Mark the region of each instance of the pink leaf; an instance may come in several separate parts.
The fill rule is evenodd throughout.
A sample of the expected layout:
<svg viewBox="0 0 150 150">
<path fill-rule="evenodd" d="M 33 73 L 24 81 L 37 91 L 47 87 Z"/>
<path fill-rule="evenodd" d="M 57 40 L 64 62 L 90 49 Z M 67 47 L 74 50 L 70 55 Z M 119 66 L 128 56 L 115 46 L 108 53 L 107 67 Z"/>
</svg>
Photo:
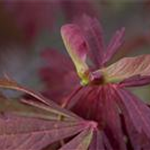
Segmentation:
<svg viewBox="0 0 150 150">
<path fill-rule="evenodd" d="M 132 146 L 134 150 L 141 150 L 141 149 L 145 150 L 149 149 L 150 145 L 150 144 L 149 140 L 145 139 L 148 138 L 143 134 L 139 133 L 133 125 L 132 121 L 129 119 L 127 115 L 124 115 L 125 124 L 124 126 L 126 127 L 128 139 L 127 141 L 131 148 Z"/>
<path fill-rule="evenodd" d="M 113 150 L 113 149 L 106 136 L 104 132 L 103 131 L 95 130 L 94 129 L 93 137 L 92 141 L 90 145 L 89 150 L 105 150 L 106 147 L 108 150 Z"/>
<path fill-rule="evenodd" d="M 88 135 L 81 145 L 79 141 L 74 143 L 74 146 L 79 148 L 83 146 L 88 147 L 91 141 L 93 128 L 96 128 L 96 123 L 87 121 L 85 121 L 81 118 L 50 101 L 48 104 L 43 102 L 45 102 L 44 98 L 20 86 L 14 81 L 5 78 L 0 80 L 0 87 L 10 89 L 20 90 L 38 99 L 39 101 L 32 99 L 23 99 L 20 101 L 27 105 L 23 105 L 18 102 L 9 101 L 3 96 L 0 97 L 2 107 L 0 109 L 1 113 L 0 120 L 0 147 L 4 150 L 21 149 L 25 149 L 40 150 L 46 146 L 54 142 L 58 141 L 74 136 L 79 133 L 87 133 Z M 88 127 L 90 130 L 90 132 L 87 132 Z M 86 140 L 89 140 L 89 143 L 86 143 Z M 73 140 L 76 141 L 76 138 Z M 13 114 L 17 114 L 16 116 Z M 25 115 L 23 116 L 20 115 Z"/>
<path fill-rule="evenodd" d="M 82 30 L 86 40 L 89 50 L 89 54 L 90 54 L 92 59 L 96 66 L 96 67 L 100 67 L 102 62 L 104 51 L 104 47 L 103 34 L 101 25 L 97 19 L 95 18 L 90 18 L 89 16 L 85 15 L 84 15 L 82 19 L 79 23 L 80 26 Z"/>
<path fill-rule="evenodd" d="M 92 126 L 93 122 L 89 127 L 82 132 L 72 140 L 60 149 L 61 150 L 70 150 L 68 149 L 72 150 L 70 149 L 75 150 L 88 150 L 88 148 L 91 142 L 93 136 L 93 132 L 94 128 L 93 130 L 94 127 L 92 127 L 93 125 Z M 95 122 L 94 125 L 95 127 Z"/>
<path fill-rule="evenodd" d="M 150 111 L 149 107 L 140 100 L 135 96 L 129 92 L 123 89 L 121 89 L 117 91 L 118 94 L 120 98 L 119 100 L 118 98 L 120 106 L 123 112 L 124 116 L 128 116 L 135 128 L 138 133 L 143 134 L 145 134 L 150 140 Z"/>
<path fill-rule="evenodd" d="M 65 45 L 68 52 L 71 58 L 74 63 L 79 76 L 82 78 L 83 75 L 84 77 L 84 74 L 88 71 L 88 67 L 86 63 L 87 55 L 87 46 L 84 38 L 80 28 L 78 25 L 72 24 L 69 24 L 62 26 L 61 30 L 61 34 Z"/>
<path fill-rule="evenodd" d="M 49 111 L 53 113 L 58 114 L 65 116 L 69 116 L 68 117 L 73 115 L 74 117 L 74 114 L 71 115 L 71 112 L 69 115 L 67 110 L 66 112 L 66 110 L 61 108 L 52 101 L 48 99 L 47 99 L 37 92 L 35 92 L 31 90 L 27 89 L 22 86 L 21 86 L 13 80 L 5 78 L 1 79 L 0 80 L 0 88 L 4 88 L 9 89 L 20 91 L 30 95 L 30 96 L 34 97 L 37 101 L 37 103 L 34 104 L 38 104 L 39 101 L 40 102 L 42 107 L 42 103 L 46 108 L 46 106 L 50 106 L 48 108 Z"/>
<path fill-rule="evenodd" d="M 106 51 L 103 64 L 107 63 L 114 55 L 115 53 L 116 55 L 116 51 L 117 52 L 119 47 L 120 47 L 123 42 L 124 32 L 125 32 L 125 28 L 124 27 L 120 29 L 122 30 L 120 30 L 116 31 L 115 35 L 114 35 L 109 44 L 106 50 Z"/>
<path fill-rule="evenodd" d="M 121 127 L 121 123 L 119 114 L 116 102 L 115 103 L 116 96 L 115 96 L 116 94 L 112 87 L 110 86 L 112 85 L 103 87 L 103 91 L 101 90 L 101 94 L 103 92 L 104 94 L 106 96 L 104 96 L 100 99 L 104 98 L 105 100 L 103 108 L 104 107 L 105 118 L 104 120 L 106 124 L 105 130 L 107 131 L 105 133 L 107 134 L 109 139 L 111 139 L 113 147 L 116 149 L 127 150 L 126 147 L 126 145 L 124 141 L 124 135 Z"/>
<path fill-rule="evenodd" d="M 1 149 L 5 150 L 20 149 L 25 149 L 40 150 L 46 146 L 56 141 L 62 140 L 64 138 L 69 137 L 76 134 L 80 132 L 85 129 L 85 125 L 84 121 L 75 121 L 71 122 L 55 121 L 46 120 L 33 118 L 23 117 L 8 115 L 5 114 L 5 117 L 1 118 L 0 119 L 0 145 Z"/>
<path fill-rule="evenodd" d="M 132 87 L 143 86 L 149 84 L 150 84 L 150 76 L 145 76 L 141 77 L 140 75 L 135 75 L 137 76 L 134 76 L 130 78 L 123 80 L 125 81 L 120 82 L 120 85 L 124 87 Z"/>
<path fill-rule="evenodd" d="M 129 78 L 139 75 L 142 77 L 149 76 L 150 76 L 150 55 L 146 54 L 148 55 L 143 55 L 135 57 L 124 58 L 109 66 L 103 70 L 102 71 L 105 75 L 106 76 L 106 80 L 108 80 L 108 82 L 122 81 Z"/>
</svg>

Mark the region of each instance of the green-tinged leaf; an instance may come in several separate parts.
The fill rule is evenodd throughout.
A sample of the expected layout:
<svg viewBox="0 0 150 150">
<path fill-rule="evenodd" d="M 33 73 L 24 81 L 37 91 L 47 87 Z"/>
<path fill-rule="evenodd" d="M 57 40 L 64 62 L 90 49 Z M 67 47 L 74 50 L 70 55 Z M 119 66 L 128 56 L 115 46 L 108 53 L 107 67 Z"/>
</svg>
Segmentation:
<svg viewBox="0 0 150 150">
<path fill-rule="evenodd" d="M 108 67 L 101 70 L 104 74 L 105 78 L 107 82 L 116 82 L 125 80 L 125 79 L 133 77 L 139 75 L 142 77 L 146 76 L 150 76 L 150 55 L 142 55 L 140 56 L 134 57 L 130 57 L 124 58 L 109 66 Z"/>
<path fill-rule="evenodd" d="M 87 76 L 89 75 L 87 73 L 89 69 L 86 63 L 87 55 L 87 47 L 86 42 L 84 38 L 80 28 L 77 25 L 73 24 L 66 24 L 68 25 L 64 25 L 61 29 L 61 34 L 65 45 L 68 53 L 69 53 L 70 56 L 75 65 L 77 72 L 80 78 L 84 80 L 85 84 L 88 82 Z"/>
<path fill-rule="evenodd" d="M 72 140 L 62 147 L 60 150 L 88 150 L 90 144 L 93 136 L 93 131 L 95 130 L 91 127 L 90 127 L 86 129 L 77 136 Z"/>
</svg>

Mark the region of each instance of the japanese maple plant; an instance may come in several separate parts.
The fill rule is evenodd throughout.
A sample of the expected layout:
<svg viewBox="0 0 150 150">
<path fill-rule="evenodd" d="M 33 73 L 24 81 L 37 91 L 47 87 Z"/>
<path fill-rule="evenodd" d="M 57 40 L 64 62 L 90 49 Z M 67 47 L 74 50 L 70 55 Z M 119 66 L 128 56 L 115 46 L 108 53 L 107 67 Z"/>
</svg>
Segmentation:
<svg viewBox="0 0 150 150">
<path fill-rule="evenodd" d="M 7 95 L 1 94 L 0 99 L 1 104 L 0 107 L 1 114 L 0 119 L 0 150 L 41 150 L 45 149 L 50 150 L 132 150 L 150 150 L 150 109 L 147 104 L 129 91 L 129 87 L 142 86 L 150 83 L 150 55 L 148 54 L 132 57 L 125 57 L 112 64 L 109 63 L 111 59 L 117 52 L 123 42 L 123 38 L 125 30 L 123 27 L 115 33 L 107 47 L 104 43 L 102 29 L 101 25 L 96 18 L 91 18 L 85 14 L 79 21 L 64 25 L 61 29 L 61 33 L 63 41 L 70 58 L 58 53 L 54 50 L 48 50 L 43 53 L 43 57 L 46 58 L 49 64 L 41 69 L 41 76 L 46 85 L 46 89 L 43 93 L 47 98 L 38 93 L 21 86 L 7 76 L 0 80 L 0 87 L 2 88 L 20 91 L 30 96 L 23 96 L 16 99 L 10 100 Z"/>
</svg>

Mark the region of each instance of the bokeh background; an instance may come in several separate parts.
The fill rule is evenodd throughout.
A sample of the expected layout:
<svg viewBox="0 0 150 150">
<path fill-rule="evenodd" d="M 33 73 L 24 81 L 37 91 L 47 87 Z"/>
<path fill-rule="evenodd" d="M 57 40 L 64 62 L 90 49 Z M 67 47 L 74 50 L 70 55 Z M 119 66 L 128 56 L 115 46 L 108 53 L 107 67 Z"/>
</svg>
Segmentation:
<svg viewBox="0 0 150 150">
<path fill-rule="evenodd" d="M 65 49 L 60 35 L 60 27 L 65 24 L 70 22 L 75 19 L 78 19 L 81 15 L 86 13 L 91 16 L 96 17 L 101 21 L 103 28 L 104 36 L 106 43 L 107 43 L 115 31 L 120 28 L 124 26 L 126 29 L 125 40 L 119 54 L 115 57 L 113 61 L 122 57 L 127 56 L 143 54 L 150 53 L 150 0 L 141 1 L 109 0 L 45 0 L 41 0 L 37 1 L 33 0 L 29 1 L 3 0 L 5 1 L 0 1 L 0 76 L 6 74 L 20 83 L 31 88 L 36 90 L 41 91 L 45 88 L 44 83 L 41 81 L 39 73 L 40 70 L 46 63 L 41 56 L 42 51 L 49 49 L 53 49 L 57 50 L 62 53 L 65 53 Z M 150 102 L 150 86 L 146 86 L 141 88 L 134 88 L 133 91 L 143 99 Z M 64 67 L 63 64 L 59 67 Z"/>
</svg>

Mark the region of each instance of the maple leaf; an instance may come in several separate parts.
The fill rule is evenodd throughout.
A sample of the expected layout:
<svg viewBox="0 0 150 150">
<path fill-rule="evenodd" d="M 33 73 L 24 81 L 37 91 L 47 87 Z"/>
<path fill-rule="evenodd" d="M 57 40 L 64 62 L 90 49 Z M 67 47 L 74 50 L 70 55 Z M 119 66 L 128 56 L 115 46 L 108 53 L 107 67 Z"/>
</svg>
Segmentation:
<svg viewBox="0 0 150 150">
<path fill-rule="evenodd" d="M 132 78 L 131 82 L 132 81 L 133 81 L 135 77 L 136 79 L 137 86 L 139 81 L 140 83 L 140 80 L 146 77 L 147 77 L 148 84 L 150 82 L 149 79 L 150 71 L 150 67 L 149 63 L 150 59 L 150 55 L 146 54 L 148 55 L 143 55 L 135 57 L 130 57 L 124 58 L 120 60 L 106 68 L 105 67 L 103 72 L 108 80 L 113 81 L 122 81 L 126 79 Z M 137 77 L 138 75 L 138 79 Z"/>
<path fill-rule="evenodd" d="M 87 121 L 68 111 L 64 109 L 57 105 L 53 102 L 36 93 L 21 86 L 14 81 L 9 79 L 3 78 L 5 79 L 0 79 L 0 87 L 3 88 L 16 90 L 21 91 L 28 94 L 35 98 L 28 99 L 14 100 L 10 100 L 1 94 L 0 99 L 1 105 L 0 110 L 1 114 L 0 119 L 0 145 L 1 149 L 6 150 L 25 149 L 40 150 L 45 147 L 57 141 L 59 142 L 64 139 L 69 137 L 72 139 L 68 143 L 64 143 L 60 149 L 61 150 L 66 150 L 70 149 L 77 150 L 88 150 L 90 143 L 95 143 L 97 139 L 93 138 L 96 134 L 100 132 L 97 127 L 97 123 L 92 121 Z M 107 141 L 107 136 L 103 133 L 97 135 L 99 138 L 104 135 Z M 102 142 L 101 146 L 104 150 L 105 142 L 101 141 Z M 92 144 L 95 150 L 98 145 Z M 74 138 L 70 137 L 74 136 Z"/>
<path fill-rule="evenodd" d="M 145 103 L 138 99 L 133 96 L 129 96 L 133 95 L 124 88 L 128 87 L 145 85 L 150 83 L 150 67 L 149 69 L 150 55 L 145 55 L 129 58 L 124 58 L 109 66 L 107 65 L 111 59 L 118 51 L 123 42 L 123 36 L 125 31 L 124 27 L 117 31 L 107 46 L 106 46 L 102 36 L 102 29 L 101 25 L 96 18 L 91 18 L 85 14 L 80 21 L 64 25 L 61 29 L 62 37 L 68 53 L 74 64 L 78 76 L 81 81 L 81 84 L 77 83 L 74 90 L 67 96 L 62 98 L 60 103 L 64 107 L 71 110 L 83 118 L 96 121 L 98 124 L 98 128 L 103 130 L 109 141 L 114 149 L 118 149 L 122 150 L 131 149 L 137 150 L 138 149 L 145 149 L 149 146 L 150 140 L 149 136 L 150 128 L 148 127 L 150 120 L 150 116 L 149 107 Z M 72 69 L 65 74 L 66 78 L 70 81 L 68 74 L 74 73 Z M 53 62 L 53 57 L 50 50 L 46 52 L 49 53 L 49 59 Z M 51 76 L 55 76 L 55 74 L 52 75 L 53 70 L 51 70 L 51 67 L 47 67 L 47 71 L 49 68 L 51 71 Z M 140 124 L 140 128 L 138 125 L 134 125 L 134 122 Z M 134 140 L 135 134 L 136 132 L 136 137 L 138 140 Z M 62 75 L 62 82 L 65 83 L 65 82 Z M 58 64 L 62 65 L 58 60 Z M 127 104 L 128 101 L 132 101 Z M 135 114 L 134 118 L 132 114 Z M 139 120 L 140 122 L 136 121 L 134 120 Z M 62 68 L 57 68 L 60 70 Z"/>
</svg>

